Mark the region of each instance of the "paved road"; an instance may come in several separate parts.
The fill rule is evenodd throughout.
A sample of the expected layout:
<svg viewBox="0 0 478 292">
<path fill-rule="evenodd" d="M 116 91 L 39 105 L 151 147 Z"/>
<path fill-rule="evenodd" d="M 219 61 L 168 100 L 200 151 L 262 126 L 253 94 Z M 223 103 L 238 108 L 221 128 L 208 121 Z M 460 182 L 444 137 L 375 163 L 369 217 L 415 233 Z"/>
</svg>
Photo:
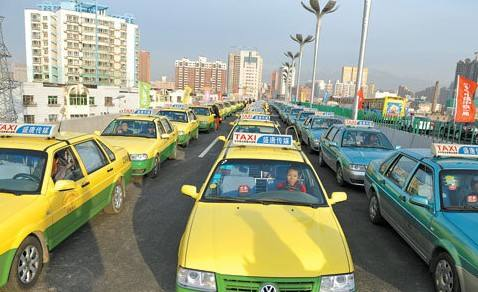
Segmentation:
<svg viewBox="0 0 478 292">
<path fill-rule="evenodd" d="M 226 122 L 219 133 L 204 134 L 178 155 L 178 160 L 165 162 L 162 166 L 160 176 L 153 180 L 148 178 L 139 184 L 129 186 L 126 207 L 120 215 L 101 214 L 75 233 L 52 252 L 50 263 L 46 266 L 38 284 L 38 290 L 46 291 L 174 291 L 178 244 L 192 208 L 192 200 L 179 194 L 181 184 L 192 184 L 201 186 L 221 147 L 219 142 L 202 158 L 198 157 L 218 135 L 226 133 L 230 127 Z M 336 206 L 335 209 L 348 240 L 356 270 L 356 282 L 360 291 L 432 291 L 432 283 L 427 267 L 406 243 L 388 226 L 379 227 L 371 225 L 367 218 L 367 207 L 366 196 L 361 188 L 351 187 L 339 188 L 335 183 L 333 172 L 327 168 L 319 168 L 318 172 L 328 192 L 337 191 L 346 191 L 349 197 L 348 201 Z M 317 155 L 309 155 L 310 159 L 316 166 Z"/>
</svg>

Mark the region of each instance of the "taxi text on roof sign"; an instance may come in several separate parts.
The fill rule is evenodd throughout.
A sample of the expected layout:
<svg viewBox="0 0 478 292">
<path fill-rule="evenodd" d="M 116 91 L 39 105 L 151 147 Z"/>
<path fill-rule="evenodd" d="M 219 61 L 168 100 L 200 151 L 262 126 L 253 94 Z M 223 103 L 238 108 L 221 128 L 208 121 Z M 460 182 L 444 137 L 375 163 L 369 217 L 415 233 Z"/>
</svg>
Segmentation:
<svg viewBox="0 0 478 292">
<path fill-rule="evenodd" d="M 264 121 L 270 121 L 270 116 L 266 115 L 252 114 L 242 114 L 241 117 L 242 120 L 247 120 Z"/>
<path fill-rule="evenodd" d="M 357 127 L 366 127 L 370 128 L 374 127 L 374 123 L 373 121 L 361 120 L 355 120 L 347 119 L 344 121 L 344 125 L 346 126 Z"/>
<path fill-rule="evenodd" d="M 55 125 L 29 124 L 2 123 L 0 123 L 0 135 L 7 136 L 18 136 L 41 137 L 52 137 L 54 133 Z"/>
<path fill-rule="evenodd" d="M 275 147 L 292 147 L 293 143 L 292 144 L 293 140 L 291 135 L 283 135 L 265 134 L 245 133 L 241 132 L 237 132 L 233 134 L 233 144 L 240 145 L 264 146 Z"/>
<path fill-rule="evenodd" d="M 320 116 L 329 117 L 333 117 L 334 115 L 334 113 L 332 112 L 323 112 L 319 111 L 315 113 L 315 115 Z"/>
<path fill-rule="evenodd" d="M 153 114 L 153 110 L 151 109 L 139 109 L 135 110 L 134 114 L 141 115 L 151 115 Z"/>
<path fill-rule="evenodd" d="M 434 143 L 436 144 L 432 144 L 432 151 L 435 156 L 453 157 L 474 158 L 478 158 L 478 146 L 474 145 L 469 145 L 447 144 L 440 144 Z"/>
</svg>

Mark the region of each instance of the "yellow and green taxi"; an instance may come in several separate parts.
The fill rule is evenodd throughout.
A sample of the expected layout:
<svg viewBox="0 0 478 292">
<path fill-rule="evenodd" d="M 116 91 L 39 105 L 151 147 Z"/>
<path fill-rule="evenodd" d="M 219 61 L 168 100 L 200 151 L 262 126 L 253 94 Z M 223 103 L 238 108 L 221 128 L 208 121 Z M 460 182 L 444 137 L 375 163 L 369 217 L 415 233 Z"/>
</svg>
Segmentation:
<svg viewBox="0 0 478 292">
<path fill-rule="evenodd" d="M 231 141 L 235 132 L 251 133 L 268 134 L 280 134 L 280 129 L 278 124 L 272 121 L 268 115 L 252 114 L 242 114 L 239 119 L 234 122 L 229 123 L 233 126 L 229 133 L 227 137 L 220 136 L 219 140 Z"/>
<path fill-rule="evenodd" d="M 124 204 L 125 194 L 125 186 L 129 183 L 131 176 L 131 164 L 127 151 L 119 147 L 111 146 L 96 135 L 76 134 L 55 134 L 55 126 L 34 124 L 2 124 L 0 126 L 0 215 L 0 288 L 4 286 L 7 291 L 14 291 L 31 288 L 39 278 L 44 264 L 49 261 L 50 251 L 81 226 L 103 210 L 115 214 L 120 212 Z"/>
<path fill-rule="evenodd" d="M 167 117 L 178 130 L 178 144 L 184 147 L 187 147 L 192 139 L 197 140 L 199 136 L 199 124 L 198 120 L 196 116 L 192 110 L 188 108 L 181 108 L 166 108 L 160 109 L 157 113 L 157 115 Z"/>
<path fill-rule="evenodd" d="M 332 208 L 333 204 L 346 200 L 346 193 L 334 193 L 328 196 L 314 169 L 306 156 L 293 145 L 292 136 L 242 133 L 234 133 L 233 143 L 223 150 L 199 192 L 193 185 L 184 185 L 181 189 L 182 193 L 196 200 L 179 246 L 176 291 L 355 291 L 354 268 L 346 239 Z"/>
<path fill-rule="evenodd" d="M 214 114 L 212 109 L 211 106 L 205 105 L 199 105 L 197 106 L 192 106 L 189 108 L 193 111 L 197 118 L 199 122 L 199 130 L 209 132 L 214 129 Z"/>
<path fill-rule="evenodd" d="M 132 174 L 136 176 L 141 176 L 148 175 L 153 178 L 157 177 L 159 173 L 161 163 L 167 159 L 176 159 L 178 132 L 166 117 L 134 114 L 136 115 L 129 115 L 121 116 L 115 119 L 105 128 L 101 134 L 102 138 L 111 144 L 125 148 L 129 153 L 132 163 Z"/>
<path fill-rule="evenodd" d="M 213 103 L 218 107 L 220 116 L 222 120 L 225 120 L 227 118 L 228 114 L 224 105 L 222 102 L 215 102 L 217 103 Z"/>
</svg>

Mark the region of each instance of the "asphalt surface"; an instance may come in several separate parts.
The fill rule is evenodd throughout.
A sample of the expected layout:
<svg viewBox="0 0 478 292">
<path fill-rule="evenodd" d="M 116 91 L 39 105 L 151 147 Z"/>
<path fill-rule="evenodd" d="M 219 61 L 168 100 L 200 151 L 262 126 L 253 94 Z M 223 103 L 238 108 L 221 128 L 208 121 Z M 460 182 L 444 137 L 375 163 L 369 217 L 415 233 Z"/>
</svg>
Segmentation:
<svg viewBox="0 0 478 292">
<path fill-rule="evenodd" d="M 184 184 L 191 184 L 199 186 L 203 183 L 222 146 L 221 142 L 216 143 L 202 158 L 198 157 L 218 135 L 226 134 L 231 127 L 225 122 L 218 133 L 201 134 L 198 141 L 193 141 L 188 147 L 178 152 L 178 159 L 166 161 L 161 167 L 160 174 L 156 179 L 147 178 L 127 187 L 126 205 L 121 214 L 115 215 L 99 214 L 52 251 L 50 262 L 45 266 L 35 290 L 44 291 L 174 291 L 178 246 L 193 204 L 193 200 L 180 194 L 180 187 Z M 390 226 L 374 226 L 368 221 L 366 196 L 362 188 L 349 186 L 343 188 L 336 185 L 334 173 L 330 169 L 317 167 L 317 155 L 308 154 L 329 194 L 335 191 L 344 191 L 348 193 L 348 200 L 335 206 L 334 208 L 346 235 L 355 266 L 355 279 L 359 291 L 433 291 L 432 282 L 427 266 Z"/>
</svg>

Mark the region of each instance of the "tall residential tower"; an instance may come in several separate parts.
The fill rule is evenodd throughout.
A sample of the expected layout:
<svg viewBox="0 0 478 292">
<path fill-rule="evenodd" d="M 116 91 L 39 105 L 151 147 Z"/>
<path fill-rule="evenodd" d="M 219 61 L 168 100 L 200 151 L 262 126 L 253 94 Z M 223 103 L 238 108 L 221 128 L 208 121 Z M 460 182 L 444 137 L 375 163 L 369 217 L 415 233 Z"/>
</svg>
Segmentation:
<svg viewBox="0 0 478 292">
<path fill-rule="evenodd" d="M 261 90 L 262 84 L 263 60 L 257 51 L 240 50 L 242 51 L 229 54 L 228 63 L 228 84 L 227 88 L 228 94 L 233 94 L 247 97 L 258 98 Z"/>
</svg>

